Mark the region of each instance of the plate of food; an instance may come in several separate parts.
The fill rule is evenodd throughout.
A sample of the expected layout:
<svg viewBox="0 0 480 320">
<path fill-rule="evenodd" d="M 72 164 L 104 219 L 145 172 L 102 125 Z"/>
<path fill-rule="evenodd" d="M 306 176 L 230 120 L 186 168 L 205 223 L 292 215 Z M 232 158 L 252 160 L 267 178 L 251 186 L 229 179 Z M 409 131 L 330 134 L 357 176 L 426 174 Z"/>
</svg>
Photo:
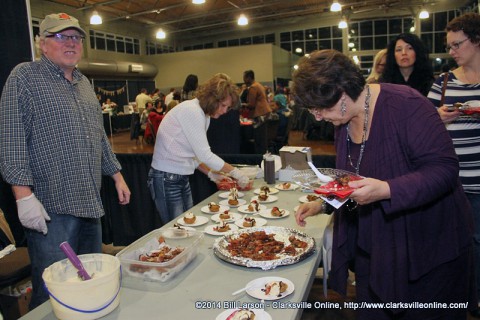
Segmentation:
<svg viewBox="0 0 480 320">
<path fill-rule="evenodd" d="M 179 239 L 191 237 L 194 233 L 192 233 L 192 231 L 196 231 L 195 229 L 191 227 L 183 226 L 176 224 L 174 224 L 174 226 L 167 228 L 162 234 L 163 237 L 171 239 Z"/>
<path fill-rule="evenodd" d="M 236 220 L 235 223 L 238 227 L 243 228 L 261 227 L 267 224 L 267 220 L 257 217 L 256 218 L 252 217 L 245 217 L 242 219 Z"/>
<path fill-rule="evenodd" d="M 272 316 L 262 309 L 229 309 L 224 311 L 215 318 L 215 320 L 246 320 L 250 319 L 261 320 L 272 320 Z"/>
<path fill-rule="evenodd" d="M 363 177 L 351 172 L 340 170 L 334 169 L 330 169 L 334 171 L 329 171 L 321 172 L 334 178 L 335 179 L 318 188 L 314 189 L 314 192 L 328 198 L 329 197 L 335 197 L 339 199 L 344 199 L 348 197 L 352 192 L 353 194 L 354 189 L 348 186 L 349 182 L 363 179 Z"/>
<path fill-rule="evenodd" d="M 257 196 L 255 196 L 251 198 L 251 202 L 252 201 L 254 200 L 259 202 L 260 203 L 270 203 L 274 202 L 278 200 L 278 197 L 273 195 L 264 195 L 260 194 Z"/>
<path fill-rule="evenodd" d="M 291 191 L 295 190 L 299 188 L 299 185 L 292 183 L 288 182 L 284 182 L 275 185 L 275 188 L 281 191 Z"/>
<path fill-rule="evenodd" d="M 287 210 L 278 208 L 279 207 L 274 207 L 270 209 L 265 209 L 260 211 L 259 214 L 261 216 L 265 218 L 272 219 L 277 219 L 286 217 L 291 213 Z"/>
<path fill-rule="evenodd" d="M 224 199 L 228 199 L 231 194 L 231 192 L 229 191 L 225 192 L 223 192 L 218 195 L 220 198 Z M 236 193 L 238 198 L 242 198 L 245 194 L 242 192 L 238 192 Z"/>
<path fill-rule="evenodd" d="M 210 225 L 205 227 L 204 232 L 210 235 L 219 236 L 224 235 L 232 231 L 237 231 L 239 228 L 235 225 L 224 222 L 214 225 Z"/>
<path fill-rule="evenodd" d="M 223 206 L 234 207 L 238 207 L 242 205 L 246 204 L 246 200 L 244 199 L 226 199 L 220 201 L 219 204 Z"/>
<path fill-rule="evenodd" d="M 229 207 L 227 206 L 222 205 L 218 204 L 215 202 L 211 202 L 201 208 L 201 210 L 203 213 L 210 214 L 214 214 L 218 213 L 223 212 L 226 210 L 229 210 Z"/>
<path fill-rule="evenodd" d="M 194 215 L 192 212 L 186 212 L 183 217 L 180 217 L 177 221 L 178 224 L 185 226 L 196 227 L 207 223 L 209 220 L 207 217 Z"/>
<path fill-rule="evenodd" d="M 310 256 L 315 251 L 315 241 L 313 237 L 294 229 L 274 226 L 246 228 L 231 232 L 215 240 L 213 247 L 214 253 L 218 258 L 230 263 L 246 267 L 259 268 L 266 270 L 274 269 L 279 266 L 294 264 Z"/>
<path fill-rule="evenodd" d="M 317 195 L 313 194 L 310 194 L 302 196 L 299 199 L 300 202 L 305 203 L 314 201 L 321 200 L 321 197 Z"/>
<path fill-rule="evenodd" d="M 280 191 L 278 189 L 267 186 L 263 186 L 254 190 L 255 195 L 256 194 L 261 194 L 259 193 L 265 192 L 270 195 L 276 194 Z"/>
<path fill-rule="evenodd" d="M 233 222 L 237 220 L 242 218 L 242 215 L 238 213 L 230 212 L 227 209 L 226 211 L 216 214 L 211 217 L 211 221 L 212 220 L 218 223 L 219 222 L 225 221 L 226 222 Z"/>
<path fill-rule="evenodd" d="M 294 289 L 294 284 L 289 280 L 285 278 L 277 277 L 263 277 L 250 281 L 246 286 L 246 293 L 253 297 L 262 300 L 276 300 L 281 299 L 293 293 Z"/>
<path fill-rule="evenodd" d="M 252 214 L 260 212 L 259 211 L 267 208 L 266 206 L 259 203 L 259 202 L 255 200 L 251 202 L 249 203 L 251 204 L 246 204 L 238 207 L 237 210 L 242 213 L 248 214 Z"/>
</svg>

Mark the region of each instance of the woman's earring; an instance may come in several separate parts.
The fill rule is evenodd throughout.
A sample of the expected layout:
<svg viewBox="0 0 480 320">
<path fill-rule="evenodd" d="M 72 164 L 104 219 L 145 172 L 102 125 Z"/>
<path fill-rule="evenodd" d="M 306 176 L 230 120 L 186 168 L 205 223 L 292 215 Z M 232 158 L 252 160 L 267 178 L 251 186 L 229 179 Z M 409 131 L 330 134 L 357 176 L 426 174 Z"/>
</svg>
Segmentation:
<svg viewBox="0 0 480 320">
<path fill-rule="evenodd" d="M 347 108 L 346 104 L 345 99 L 342 99 L 341 106 L 341 113 L 342 117 L 345 115 L 346 111 L 346 106 Z"/>
</svg>

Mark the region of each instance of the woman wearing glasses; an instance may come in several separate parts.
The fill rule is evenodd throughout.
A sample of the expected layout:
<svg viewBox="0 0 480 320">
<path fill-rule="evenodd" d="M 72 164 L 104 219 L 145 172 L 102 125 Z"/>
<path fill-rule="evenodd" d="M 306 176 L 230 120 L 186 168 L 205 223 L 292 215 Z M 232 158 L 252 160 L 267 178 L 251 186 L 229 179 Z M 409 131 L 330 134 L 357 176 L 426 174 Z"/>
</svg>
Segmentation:
<svg viewBox="0 0 480 320">
<path fill-rule="evenodd" d="M 419 37 L 413 34 L 408 33 L 404 33 L 399 35 L 388 45 L 387 52 L 386 66 L 379 81 L 382 82 L 407 85 L 419 91 L 422 95 L 426 96 L 434 80 L 432 68 L 429 59 L 427 49 Z"/>
<path fill-rule="evenodd" d="M 454 19 L 447 24 L 446 49 L 455 61 L 459 67 L 446 74 L 447 78 L 445 85 L 443 103 L 441 103 L 445 79 L 445 73 L 440 75 L 432 87 L 428 96 L 437 108 L 439 114 L 452 138 L 460 163 L 460 177 L 464 189 L 473 209 L 475 221 L 475 231 L 474 235 L 477 284 L 477 290 L 480 290 L 480 155 L 480 118 L 466 115 L 458 110 L 450 108 L 456 103 L 461 103 L 480 100 L 480 16 L 475 13 L 468 13 Z M 480 317 L 478 310 L 476 316 Z M 480 291 L 477 293 L 480 298 Z"/>
<path fill-rule="evenodd" d="M 468 287 L 473 275 L 472 253 L 472 236 L 473 222 L 471 210 L 458 178 L 458 160 L 451 140 L 441 120 L 429 101 L 415 90 L 406 86 L 383 83 L 366 85 L 364 77 L 353 61 L 342 53 L 332 50 L 325 50 L 312 53 L 301 60 L 293 78 L 296 105 L 308 107 L 318 120 L 331 121 L 336 127 L 336 167 L 362 175 L 365 179 L 349 182 L 349 186 L 355 189 L 350 197 L 358 206 L 341 206 L 334 214 L 332 264 L 329 279 L 331 287 L 338 292 L 345 294 L 349 267 L 355 271 L 357 302 L 390 303 L 383 308 L 371 309 L 357 309 L 357 319 L 466 319 L 466 309 L 442 309 L 431 305 L 427 308 L 407 308 L 396 303 L 468 302 Z M 321 212 L 322 206 L 320 202 L 302 204 L 295 214 L 298 225 L 305 225 L 307 217 Z"/>
</svg>

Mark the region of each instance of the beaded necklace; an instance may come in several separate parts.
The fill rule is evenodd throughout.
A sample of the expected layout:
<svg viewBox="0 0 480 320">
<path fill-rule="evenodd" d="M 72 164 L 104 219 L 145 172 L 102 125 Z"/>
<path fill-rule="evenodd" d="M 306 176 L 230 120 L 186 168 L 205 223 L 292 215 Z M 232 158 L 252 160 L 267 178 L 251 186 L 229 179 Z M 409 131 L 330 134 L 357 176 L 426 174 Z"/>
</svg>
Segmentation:
<svg viewBox="0 0 480 320">
<path fill-rule="evenodd" d="M 358 175 L 366 144 L 366 139 L 368 127 L 369 118 L 369 114 L 370 96 L 371 98 L 370 90 L 368 85 L 366 85 L 367 92 L 366 94 L 364 106 L 365 116 L 364 124 L 363 129 L 362 140 L 360 148 L 360 151 L 356 166 L 353 164 L 350 151 L 350 142 L 351 144 L 350 136 L 350 132 L 349 128 L 350 122 L 347 126 L 347 154 L 350 165 L 355 169 L 355 173 Z"/>
</svg>

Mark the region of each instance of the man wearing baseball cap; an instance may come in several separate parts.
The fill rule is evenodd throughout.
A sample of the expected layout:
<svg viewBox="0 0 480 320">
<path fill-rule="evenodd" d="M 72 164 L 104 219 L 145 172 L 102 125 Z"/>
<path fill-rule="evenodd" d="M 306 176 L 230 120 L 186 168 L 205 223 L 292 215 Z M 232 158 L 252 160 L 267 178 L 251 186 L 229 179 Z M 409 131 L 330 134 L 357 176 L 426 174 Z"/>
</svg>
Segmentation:
<svg viewBox="0 0 480 320">
<path fill-rule="evenodd" d="M 34 308 L 48 299 L 48 295 L 43 286 L 42 274 L 44 269 L 53 263 L 66 258 L 58 245 L 67 240 L 77 254 L 101 252 L 102 239 L 100 217 L 104 215 L 100 194 L 101 174 L 111 176 L 114 180 L 120 204 L 128 204 L 130 200 L 130 191 L 120 172 L 121 167 L 112 150 L 104 130 L 101 109 L 90 82 L 76 67 L 82 56 L 85 31 L 81 28 L 77 19 L 65 13 L 47 15 L 40 25 L 40 46 L 42 53 L 40 61 L 21 63 L 13 69 L 5 84 L 0 101 L 0 171 L 4 180 L 10 184 L 17 202 L 18 215 L 26 234 L 32 267 L 32 278 L 33 292 L 30 308 Z"/>
</svg>

